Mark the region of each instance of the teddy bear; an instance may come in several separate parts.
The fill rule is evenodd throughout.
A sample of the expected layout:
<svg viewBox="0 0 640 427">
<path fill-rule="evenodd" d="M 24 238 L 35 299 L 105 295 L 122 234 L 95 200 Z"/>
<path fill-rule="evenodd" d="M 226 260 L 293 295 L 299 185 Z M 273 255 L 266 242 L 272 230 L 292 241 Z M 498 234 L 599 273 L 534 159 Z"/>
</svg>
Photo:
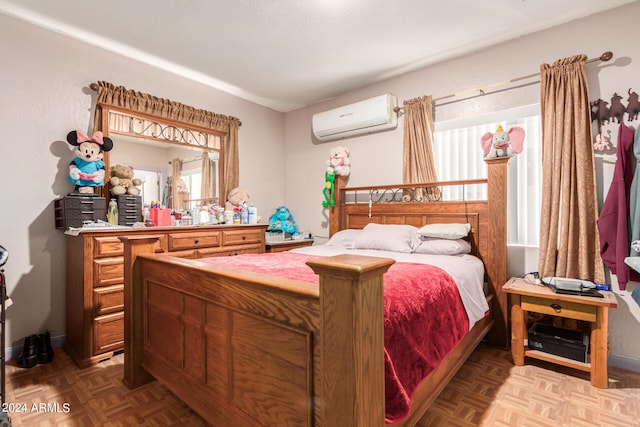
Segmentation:
<svg viewBox="0 0 640 427">
<path fill-rule="evenodd" d="M 111 176 L 109 181 L 111 194 L 115 196 L 127 194 L 136 196 L 141 194 L 139 187 L 143 183 L 139 178 L 134 178 L 134 167 L 117 164 L 112 167 L 110 172 Z"/>
<path fill-rule="evenodd" d="M 336 146 L 330 150 L 330 157 L 327 161 L 327 172 L 331 174 L 335 173 L 335 175 L 348 176 L 350 173 L 350 168 L 349 151 L 346 147 L 340 146 Z"/>
<path fill-rule="evenodd" d="M 350 173 L 350 168 L 349 151 L 346 147 L 340 146 L 336 146 L 330 150 L 330 157 L 327 161 L 327 167 L 325 173 L 325 187 L 323 190 L 323 194 L 325 199 L 322 203 L 323 208 L 334 207 L 335 203 L 333 193 L 334 191 L 335 175 L 348 176 Z"/>
<path fill-rule="evenodd" d="M 243 204 L 249 200 L 250 196 L 248 190 L 238 187 L 236 187 L 229 191 L 225 205 L 225 211 L 232 211 L 237 208 L 242 208 Z"/>
</svg>

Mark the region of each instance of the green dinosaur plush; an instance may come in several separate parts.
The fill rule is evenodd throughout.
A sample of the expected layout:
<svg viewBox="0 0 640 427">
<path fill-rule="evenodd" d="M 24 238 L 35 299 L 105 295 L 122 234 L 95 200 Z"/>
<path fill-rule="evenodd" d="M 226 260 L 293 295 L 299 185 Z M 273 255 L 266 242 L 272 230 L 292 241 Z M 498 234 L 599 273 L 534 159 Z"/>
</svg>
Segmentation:
<svg viewBox="0 0 640 427">
<path fill-rule="evenodd" d="M 335 206 L 334 193 L 335 171 L 331 168 L 333 170 L 327 170 L 325 173 L 325 187 L 323 190 L 323 192 L 325 199 L 322 203 L 323 208 L 328 208 L 329 206 L 333 207 Z"/>
</svg>

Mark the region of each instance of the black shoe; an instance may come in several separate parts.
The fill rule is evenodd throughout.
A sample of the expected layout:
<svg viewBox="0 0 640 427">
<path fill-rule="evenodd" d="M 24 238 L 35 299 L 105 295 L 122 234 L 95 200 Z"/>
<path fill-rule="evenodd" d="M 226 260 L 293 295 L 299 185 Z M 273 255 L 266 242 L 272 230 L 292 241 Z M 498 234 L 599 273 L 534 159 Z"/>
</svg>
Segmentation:
<svg viewBox="0 0 640 427">
<path fill-rule="evenodd" d="M 47 329 L 44 334 L 39 334 L 37 337 L 37 360 L 39 364 L 43 364 L 50 363 L 53 359 L 54 355 L 51 343 L 50 333 Z"/>
<path fill-rule="evenodd" d="M 31 368 L 37 365 L 38 361 L 37 348 L 37 339 L 36 335 L 30 335 L 24 338 L 24 345 L 22 354 L 18 358 L 17 363 L 19 367 L 26 368 Z"/>
</svg>

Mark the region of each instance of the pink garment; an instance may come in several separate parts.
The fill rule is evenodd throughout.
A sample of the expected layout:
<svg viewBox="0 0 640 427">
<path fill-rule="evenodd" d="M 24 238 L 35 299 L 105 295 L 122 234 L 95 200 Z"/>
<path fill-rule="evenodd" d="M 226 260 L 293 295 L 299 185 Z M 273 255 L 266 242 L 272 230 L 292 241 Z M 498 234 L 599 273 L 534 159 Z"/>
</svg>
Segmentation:
<svg viewBox="0 0 640 427">
<path fill-rule="evenodd" d="M 600 240 L 600 253 L 604 263 L 616 276 L 621 290 L 625 290 L 630 278 L 637 281 L 638 275 L 634 273 L 632 278 L 630 268 L 625 264 L 624 259 L 630 254 L 629 228 L 630 189 L 633 177 L 633 168 L 634 164 L 631 157 L 631 151 L 633 147 L 634 131 L 622 122 L 619 126 L 616 156 L 617 157 L 612 181 L 600 214 L 600 218 L 597 222 Z"/>
</svg>

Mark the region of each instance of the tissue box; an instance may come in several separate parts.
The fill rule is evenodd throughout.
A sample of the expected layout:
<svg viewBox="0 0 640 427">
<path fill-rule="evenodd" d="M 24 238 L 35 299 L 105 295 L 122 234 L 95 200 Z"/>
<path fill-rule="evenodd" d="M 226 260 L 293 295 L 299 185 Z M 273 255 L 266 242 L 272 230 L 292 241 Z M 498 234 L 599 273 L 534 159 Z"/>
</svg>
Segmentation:
<svg viewBox="0 0 640 427">
<path fill-rule="evenodd" d="M 150 208 L 150 218 L 153 222 L 154 226 L 171 226 L 171 209 L 165 208 Z"/>
</svg>

